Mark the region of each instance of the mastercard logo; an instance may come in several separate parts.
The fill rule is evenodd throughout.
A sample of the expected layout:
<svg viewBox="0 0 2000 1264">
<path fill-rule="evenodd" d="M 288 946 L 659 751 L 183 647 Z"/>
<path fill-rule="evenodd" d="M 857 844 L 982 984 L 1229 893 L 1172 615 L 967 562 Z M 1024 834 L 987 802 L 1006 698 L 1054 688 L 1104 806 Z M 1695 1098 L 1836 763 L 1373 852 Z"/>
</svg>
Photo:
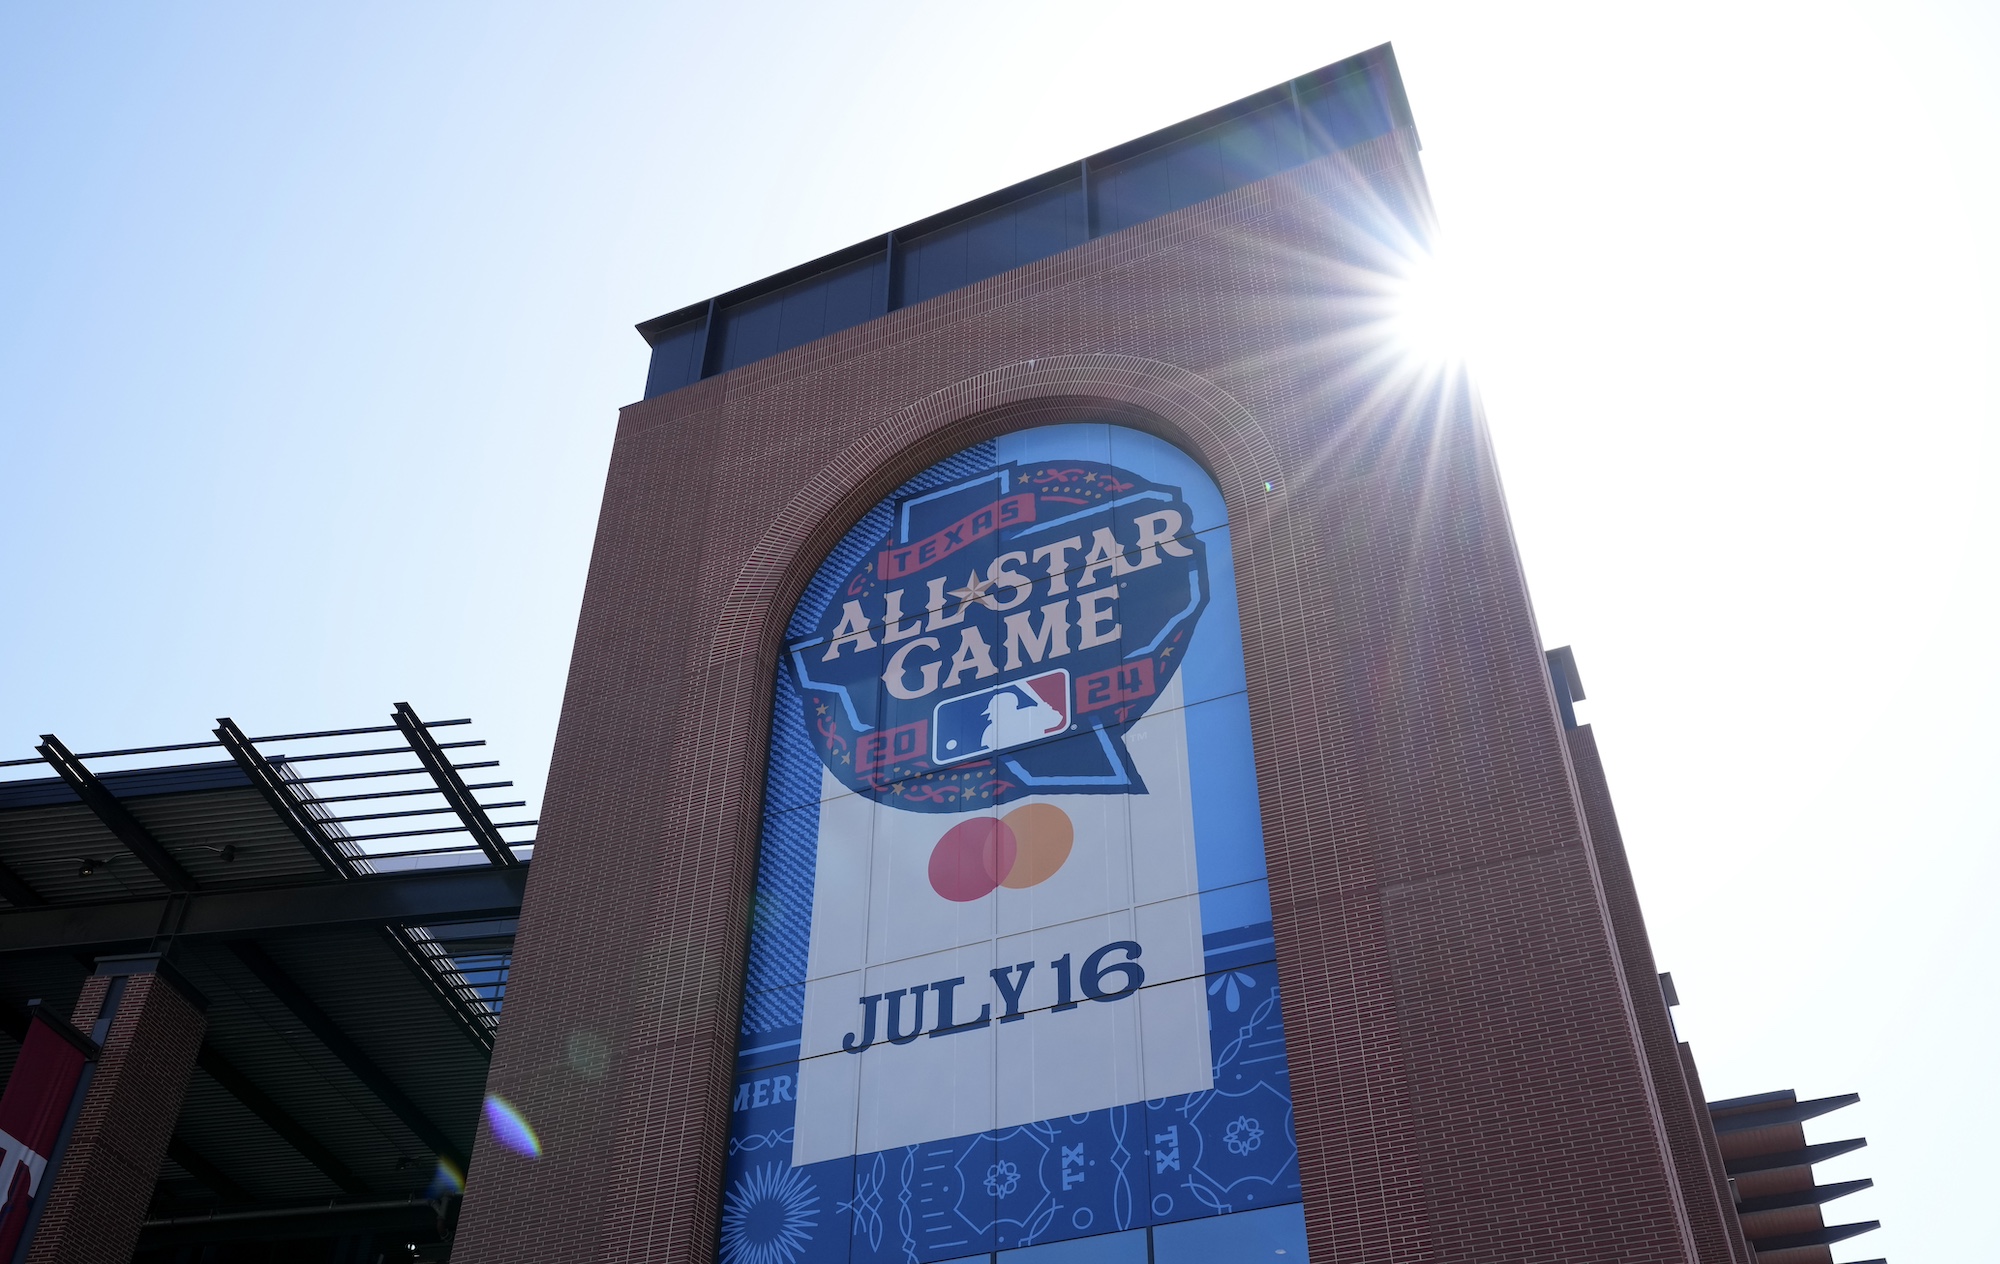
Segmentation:
<svg viewBox="0 0 2000 1264">
<path fill-rule="evenodd" d="M 1072 848 L 1075 833 L 1070 818 L 1060 808 L 1047 804 L 1026 804 L 998 817 L 979 817 L 956 824 L 943 835 L 933 849 L 928 870 L 930 883 L 941 898 L 966 903 L 981 898 L 999 888 L 1022 889 L 1032 887 L 1054 875 L 1064 864 Z"/>
</svg>

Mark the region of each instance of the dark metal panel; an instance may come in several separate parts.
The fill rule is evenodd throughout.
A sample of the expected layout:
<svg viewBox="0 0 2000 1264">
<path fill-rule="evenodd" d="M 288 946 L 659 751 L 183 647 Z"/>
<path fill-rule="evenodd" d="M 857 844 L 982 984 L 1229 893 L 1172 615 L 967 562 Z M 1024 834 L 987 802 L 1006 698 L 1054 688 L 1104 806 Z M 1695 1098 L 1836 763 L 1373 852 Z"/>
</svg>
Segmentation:
<svg viewBox="0 0 2000 1264">
<path fill-rule="evenodd" d="M 1785 1089 L 1741 1097 L 1707 1102 L 1706 1107 L 1710 1114 L 1716 1116 L 1749 1106 L 1783 1102 L 1791 1102 L 1796 1100 L 1795 1090 Z"/>
<path fill-rule="evenodd" d="M 166 888 L 117 841 L 96 815 L 73 798 L 68 803 L 21 808 L 0 813 L 0 857 L 51 904 L 165 894 Z M 101 862 L 88 877 L 79 871 L 86 857 Z"/>
<path fill-rule="evenodd" d="M 1564 646 L 1545 651 L 1545 659 L 1550 675 L 1551 685 L 1565 730 L 1578 728 L 1573 702 L 1585 699 L 1571 647 Z M 1662 974 L 1663 996 L 1670 987 L 1670 975 Z M 1671 1007 L 1679 1002 L 1671 997 L 1667 1002 Z"/>
<path fill-rule="evenodd" d="M 686 324 L 698 321 L 706 315 L 711 300 L 704 300 L 638 323 L 635 327 L 650 347 L 673 331 Z"/>
<path fill-rule="evenodd" d="M 401 927 L 385 927 L 383 932 L 386 940 L 399 959 L 436 997 L 441 1007 L 453 1024 L 482 1056 L 490 1057 L 493 1046 L 493 1020 L 477 1012 L 470 1003 L 439 977 L 431 957 L 408 929 Z"/>
<path fill-rule="evenodd" d="M 0 863 L 0 896 L 4 896 L 10 904 L 17 908 L 37 907 L 48 903 L 45 899 L 4 863 Z"/>
<path fill-rule="evenodd" d="M 204 1045 L 197 1057 L 198 1066 L 337 1185 L 351 1194 L 366 1195 L 371 1190 L 354 1172 L 229 1060 L 210 1046 Z"/>
<path fill-rule="evenodd" d="M 236 941 L 227 945 L 236 956 L 281 1003 L 390 1110 L 434 1152 L 464 1168 L 467 1159 L 462 1149 L 410 1099 L 394 1081 L 253 941 Z"/>
<path fill-rule="evenodd" d="M 253 787 L 203 793 L 160 796 L 125 802 L 126 807 L 198 882 L 203 891 L 227 887 L 260 886 L 309 880 L 325 875 L 325 867 L 298 840 Z"/>
<path fill-rule="evenodd" d="M 1881 1221 L 1871 1220 L 1752 1240 L 1753 1245 L 1759 1253 L 1773 1252 L 1807 1247 L 1828 1246 L 1879 1228 Z"/>
<path fill-rule="evenodd" d="M 379 1195 L 402 1196 L 424 1188 L 435 1173 L 428 1147 L 397 1118 L 222 944 L 205 944 L 175 951 L 187 975 L 211 999 L 207 1044 L 228 1060 L 362 1182 Z M 364 930 L 302 940 L 296 945 L 303 956 L 324 960 L 329 972 L 385 993 L 384 1007 L 402 1013 L 431 1006 L 400 972 L 351 953 L 349 943 L 375 944 L 376 933 Z M 213 1141 L 213 1132 L 183 1117 L 181 1132 L 215 1158 L 250 1177 L 258 1177 Z M 478 1078 L 485 1066 L 464 1054 L 448 1035 L 431 1039 L 457 1074 Z M 258 1178 L 243 1181 L 265 1198 L 298 1197 Z M 288 968 L 300 958 L 295 955 L 283 959 Z M 291 1146 L 274 1147 L 291 1155 Z"/>
<path fill-rule="evenodd" d="M 176 941 L 289 934 L 344 927 L 509 916 L 519 911 L 528 866 L 518 863 L 504 871 L 488 866 L 425 870 L 251 890 L 210 890 L 175 898 L 173 907 L 164 899 L 57 906 L 0 913 L 0 954 L 100 951 L 153 940 L 171 914 L 177 918 Z"/>
<path fill-rule="evenodd" d="M 366 1054 L 464 1150 L 472 1146 L 484 1094 L 489 1054 L 466 1037 L 429 982 L 421 980 L 381 933 L 345 931 L 337 936 L 264 941 L 265 951 Z M 354 1085 L 354 1092 L 376 1111 L 382 1109 L 352 1076 L 298 1023 L 298 1037 L 328 1073 Z M 297 1023 L 230 955 L 231 977 L 242 974 L 245 999 L 268 1004 L 288 1031 Z M 412 1153 L 423 1150 L 422 1141 L 411 1133 Z M 400 1134 L 407 1129 L 382 1110 Z"/>
<path fill-rule="evenodd" d="M 108 771 L 97 774 L 100 781 L 121 801 L 147 796 L 244 787 L 248 784 L 240 770 L 227 761 L 198 764 Z M 0 782 L 0 810 L 81 802 L 73 790 L 60 777 L 42 777 Z"/>
<path fill-rule="evenodd" d="M 183 892 L 197 889 L 198 883 L 53 734 L 45 734 L 38 751 L 112 834 L 170 890 Z"/>
<path fill-rule="evenodd" d="M 1799 1150 L 1770 1154 L 1764 1154 L 1728 1160 L 1725 1166 L 1730 1176 L 1817 1164 L 1864 1147 L 1868 1144 L 1863 1137 L 1807 1146 Z"/>
<path fill-rule="evenodd" d="M 332 874 L 351 877 L 352 870 L 337 845 L 268 760 L 259 753 L 252 742 L 229 717 L 218 718 L 214 732 L 232 758 L 249 778 L 265 802 L 317 862 Z"/>
<path fill-rule="evenodd" d="M 217 1165 L 202 1155 L 179 1136 L 169 1139 L 167 1154 L 170 1159 L 225 1200 L 237 1202 L 252 1202 L 256 1199 Z"/>
<path fill-rule="evenodd" d="M 1873 1186 L 1874 1182 L 1870 1177 L 1824 1185 L 1816 1185 L 1800 1190 L 1741 1200 L 1737 1204 L 1737 1211 L 1743 1215 L 1814 1205 L 1820 1205 Z"/>
<path fill-rule="evenodd" d="M 251 1110 L 207 1074 L 191 1075 L 175 1134 L 249 1190 L 254 1202 L 298 1202 L 342 1196 L 341 1188 Z M 301 1122 L 309 1133 L 315 1131 Z"/>
<path fill-rule="evenodd" d="M 1802 1102 L 1792 1103 L 1771 1109 L 1749 1113 L 1727 1115 L 1713 1119 L 1713 1126 L 1718 1135 L 1727 1135 L 1756 1129 L 1806 1121 L 1856 1103 L 1860 1100 L 1859 1093 L 1851 1093 Z"/>
</svg>

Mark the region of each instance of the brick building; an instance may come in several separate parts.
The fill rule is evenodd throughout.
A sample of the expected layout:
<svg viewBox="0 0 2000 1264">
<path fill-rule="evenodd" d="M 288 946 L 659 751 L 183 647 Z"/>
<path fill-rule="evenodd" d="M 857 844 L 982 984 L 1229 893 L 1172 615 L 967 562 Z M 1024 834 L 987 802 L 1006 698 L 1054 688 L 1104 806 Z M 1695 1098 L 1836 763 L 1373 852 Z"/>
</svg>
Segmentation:
<svg viewBox="0 0 2000 1264">
<path fill-rule="evenodd" d="M 1483 423 L 1462 377 L 1413 371 L 1384 343 L 1384 296 L 1425 249 L 1431 219 L 1418 136 L 1387 46 L 848 250 L 640 326 L 653 349 L 646 399 L 621 414 L 492 1085 L 538 1122 L 549 1147 L 527 1162 L 484 1140 L 468 1195 L 459 1250 L 477 1259 L 1191 1259 L 1307 1248 L 1318 1259 L 1749 1260 L 1727 1175 L 1685 1049 L 1673 1037 L 1571 665 L 1552 676 L 1538 640 Z M 1173 1022 L 1144 1020 L 1135 1046 L 1146 1071 L 1131 1086 L 1045 1082 L 1099 1075 L 1091 1049 L 1033 1058 L 997 1024 L 964 1041 L 951 1061 L 868 1045 L 878 1006 L 915 1005 L 914 1039 L 929 987 L 947 1013 L 963 979 L 896 974 L 896 954 L 1006 935 L 1009 891 L 995 923 L 928 941 L 883 920 L 918 916 L 920 877 L 899 877 L 904 829 L 925 796 L 957 788 L 939 743 L 953 704 L 1018 682 L 1036 629 L 991 615 L 990 633 L 917 636 L 974 609 L 1063 592 L 911 552 L 979 547 L 973 514 L 924 517 L 931 499 L 995 479 L 988 504 L 1053 511 L 1019 489 L 1054 476 L 1052 460 L 1124 485 L 1190 487 L 1202 479 L 1120 464 L 1150 439 L 1213 479 L 1215 593 L 1188 653 L 1226 637 L 1220 602 L 1239 614 L 1244 771 L 1204 807 L 1203 770 L 1236 758 L 1184 707 L 1196 835 L 1239 808 L 1261 828 L 1262 911 L 1217 911 L 1226 900 L 1199 886 L 1204 953 L 1221 921 L 1267 926 L 1280 1017 L 1253 1034 L 1283 1049 L 1283 1110 L 1236 1111 L 1222 1078 L 1229 972 L 1208 971 L 1214 1066 L 1195 1068 L 1193 1092 L 1156 1064 Z M 966 800 L 932 856 L 931 886 L 959 828 L 1027 855 L 1034 841 L 1000 812 L 1069 766 L 998 754 L 1014 738 L 989 727 L 980 752 L 994 752 L 988 800 Z M 845 983 L 837 935 L 842 830 L 873 831 L 872 867 L 851 889 L 869 907 L 868 948 Z M 806 775 L 826 781 L 804 851 L 786 841 L 797 749 L 819 745 Z M 856 653 L 878 641 L 891 694 L 855 705 L 848 687 L 873 676 L 837 677 L 844 633 Z M 1290 1136 L 1295 1174 L 1249 1174 L 1244 1147 Z M 973 978 L 988 963 L 1013 1013 L 1005 948 L 935 968 Z M 1079 1155 L 1115 1148 L 1111 1193 L 1086 1195 Z M 817 895 L 787 896 L 779 869 L 810 868 L 818 840 Z M 1202 874 L 1236 854 L 1204 835 L 1192 845 Z M 577 1043 L 608 1049 L 608 1071 L 578 1071 Z M 979 894 L 1014 881 L 984 852 Z M 987 651 L 1008 642 L 1000 685 L 984 685 Z M 1167 1139 L 1201 1134 L 1197 1175 Z M 1069 733 L 1092 729 L 1079 674 Z M 1158 859 L 1149 839 L 1131 839 L 1133 873 Z M 814 1017 L 850 984 L 860 1008 Z M 842 826 L 843 792 L 876 801 Z"/>
<path fill-rule="evenodd" d="M 1387 333 L 1391 296 L 1429 241 L 1431 218 L 1410 108 L 1387 46 L 641 327 L 653 351 L 645 398 L 621 413 L 533 862 L 463 1208 L 434 1234 L 459 1261 L 855 1261 L 1528 1260 L 1810 1264 L 1859 1226 L 1825 1227 L 1818 1206 L 1856 1186 L 1814 1186 L 1802 1122 L 1847 1099 L 1706 1101 L 1650 950 L 1572 658 L 1540 645 L 1479 407 L 1461 375 L 1414 365 Z M 187 1076 L 201 1019 L 149 964 L 163 1064 Z M 82 1130 L 60 1166 L 61 1190 L 118 1184 Z M 190 1244 L 177 1259 L 236 1259 L 158 1210 L 144 1231 Z M 96 1019 L 115 962 L 78 983 L 77 1028 Z M 156 1126 L 129 1185 L 158 1177 L 168 1130 Z M 504 839 L 484 852 L 496 872 L 520 860 Z M 353 1259 L 396 1245 L 352 1231 Z"/>
</svg>

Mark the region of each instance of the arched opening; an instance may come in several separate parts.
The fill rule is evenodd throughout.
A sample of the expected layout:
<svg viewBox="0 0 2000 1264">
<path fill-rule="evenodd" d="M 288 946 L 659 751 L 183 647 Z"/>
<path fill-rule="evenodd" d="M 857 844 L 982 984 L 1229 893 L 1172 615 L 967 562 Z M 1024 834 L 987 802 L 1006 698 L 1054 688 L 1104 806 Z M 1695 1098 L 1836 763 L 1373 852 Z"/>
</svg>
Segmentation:
<svg viewBox="0 0 2000 1264">
<path fill-rule="evenodd" d="M 1127 1233 L 1171 1253 L 1216 1214 L 1256 1214 L 1280 1244 L 1304 1237 L 1236 596 L 1229 506 L 1215 480 L 1188 452 L 1110 410 L 1045 401 L 1040 415 L 984 418 L 988 435 L 934 462 L 873 503 L 833 542 L 792 603 L 778 656 L 720 1235 L 721 1259 L 937 1259 Z"/>
</svg>

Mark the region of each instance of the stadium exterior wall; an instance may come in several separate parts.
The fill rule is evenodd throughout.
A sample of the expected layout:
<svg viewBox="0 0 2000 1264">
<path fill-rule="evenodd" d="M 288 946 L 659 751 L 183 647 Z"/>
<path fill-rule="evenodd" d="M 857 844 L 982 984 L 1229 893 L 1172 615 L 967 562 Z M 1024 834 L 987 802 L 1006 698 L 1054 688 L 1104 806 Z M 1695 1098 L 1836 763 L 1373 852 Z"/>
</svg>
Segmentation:
<svg viewBox="0 0 2000 1264">
<path fill-rule="evenodd" d="M 532 1161 L 480 1134 L 455 1255 L 469 1261 L 714 1259 L 775 663 L 788 612 L 827 551 L 866 509 L 925 467 L 985 437 L 1085 417 L 1149 431 L 1193 454 L 1217 480 L 1230 512 L 1309 1245 L 1318 1261 L 1693 1260 L 1699 1258 L 1631 994 L 1482 422 L 1462 382 L 1397 378 L 1366 331 L 1377 315 L 1365 279 L 1426 234 L 1429 210 L 1411 131 L 1377 140 L 625 409 L 619 422 L 490 1087 L 536 1125 L 544 1153 Z"/>
</svg>

